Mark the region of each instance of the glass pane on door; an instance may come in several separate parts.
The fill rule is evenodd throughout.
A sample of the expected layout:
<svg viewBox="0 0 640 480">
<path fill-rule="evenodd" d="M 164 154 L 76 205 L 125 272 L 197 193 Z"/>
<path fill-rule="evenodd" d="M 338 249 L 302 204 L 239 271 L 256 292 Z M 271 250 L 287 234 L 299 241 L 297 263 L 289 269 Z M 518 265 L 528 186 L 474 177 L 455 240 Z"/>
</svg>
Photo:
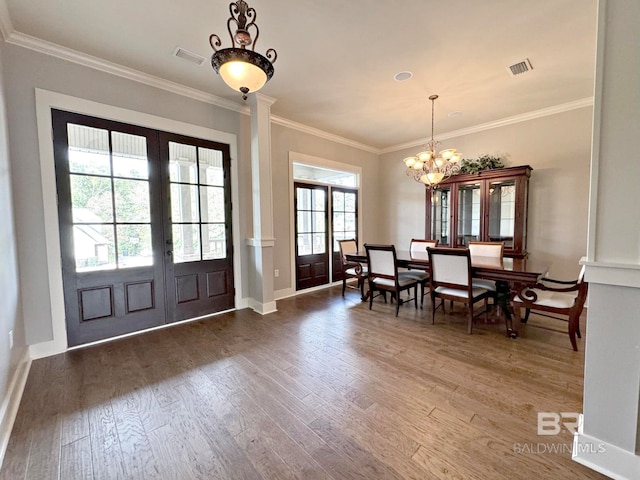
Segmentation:
<svg viewBox="0 0 640 480">
<path fill-rule="evenodd" d="M 458 220 L 457 237 L 456 246 L 467 246 L 469 241 L 476 241 L 480 240 L 481 217 L 481 184 L 471 184 L 469 185 L 460 185 L 458 192 Z"/>
<path fill-rule="evenodd" d="M 173 239 L 173 263 L 180 263 L 227 258 L 226 232 L 226 214 L 223 159 L 222 151 L 174 142 L 169 142 L 169 167 L 171 199 L 171 216 Z"/>
<path fill-rule="evenodd" d="M 501 182 L 494 182 L 490 184 L 489 193 L 489 241 L 503 241 L 506 247 L 514 247 L 516 191 L 514 180 Z"/>
<path fill-rule="evenodd" d="M 357 192 L 342 189 L 332 188 L 331 196 L 332 202 L 332 221 L 333 243 L 333 253 L 339 252 L 338 240 L 347 239 L 357 239 Z"/>
<path fill-rule="evenodd" d="M 69 123 L 67 127 L 67 135 L 69 158 L 69 179 L 73 225 L 73 236 L 76 271 L 80 272 L 115 269 L 153 265 L 151 238 L 150 199 L 148 174 L 147 139 L 141 136 Z"/>
</svg>

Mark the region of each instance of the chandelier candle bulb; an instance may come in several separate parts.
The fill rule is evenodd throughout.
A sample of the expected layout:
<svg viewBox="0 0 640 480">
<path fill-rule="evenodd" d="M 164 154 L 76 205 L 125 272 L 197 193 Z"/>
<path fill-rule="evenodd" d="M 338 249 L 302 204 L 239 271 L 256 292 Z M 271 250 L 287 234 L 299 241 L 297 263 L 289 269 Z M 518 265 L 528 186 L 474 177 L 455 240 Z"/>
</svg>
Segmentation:
<svg viewBox="0 0 640 480">
<path fill-rule="evenodd" d="M 415 156 L 407 157 L 403 160 L 407 168 L 406 174 L 411 177 L 416 181 L 431 187 L 438 185 L 442 180 L 460 172 L 460 162 L 463 155 L 455 149 L 445 149 L 436 154 L 436 147 L 441 143 L 434 139 L 434 104 L 439 95 L 433 95 L 428 98 L 432 103 L 431 140 L 426 143 L 426 150 L 420 152 Z"/>
</svg>

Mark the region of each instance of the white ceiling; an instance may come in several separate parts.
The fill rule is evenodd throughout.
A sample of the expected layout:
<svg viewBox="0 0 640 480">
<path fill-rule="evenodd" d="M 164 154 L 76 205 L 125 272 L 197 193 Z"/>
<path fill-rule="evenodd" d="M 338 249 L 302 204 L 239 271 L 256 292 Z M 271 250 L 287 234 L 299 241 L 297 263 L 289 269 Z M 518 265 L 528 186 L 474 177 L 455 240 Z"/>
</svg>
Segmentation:
<svg viewBox="0 0 640 480">
<path fill-rule="evenodd" d="M 271 114 L 383 150 L 424 139 L 430 135 L 430 94 L 437 94 L 435 136 L 560 105 L 582 101 L 593 96 L 597 0 L 295 0 L 248 0 L 249 6 L 256 9 L 260 36 L 255 50 L 263 55 L 268 47 L 278 51 L 274 77 L 261 92 L 276 99 Z M 212 69 L 208 61 L 201 67 L 172 55 L 178 45 L 208 58 L 212 52 L 207 39 L 211 33 L 219 34 L 225 48 L 231 46 L 226 24 L 229 14 L 229 2 L 208 0 L 0 0 L 6 4 L 3 33 L 28 35 L 242 104 L 241 96 L 228 88 Z M 510 77 L 505 67 L 526 58 L 531 60 L 534 70 L 519 77 Z M 408 81 L 396 82 L 393 75 L 406 69 L 415 75 Z M 462 115 L 448 117 L 454 110 Z"/>
</svg>

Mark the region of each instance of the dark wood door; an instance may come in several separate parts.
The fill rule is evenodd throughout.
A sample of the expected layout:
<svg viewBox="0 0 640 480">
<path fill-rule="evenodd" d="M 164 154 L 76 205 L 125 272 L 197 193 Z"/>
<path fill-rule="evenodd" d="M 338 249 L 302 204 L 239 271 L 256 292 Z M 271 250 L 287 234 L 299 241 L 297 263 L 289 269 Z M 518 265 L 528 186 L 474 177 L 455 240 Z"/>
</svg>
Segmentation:
<svg viewBox="0 0 640 480">
<path fill-rule="evenodd" d="M 158 153 L 158 137 L 155 131 L 110 121 L 54 110 L 52 115 L 64 292 L 68 342 L 72 346 L 156 326 L 165 322 L 164 274 L 163 267 L 162 192 Z"/>
<path fill-rule="evenodd" d="M 163 177 L 168 179 L 168 206 L 164 220 L 165 253 L 168 319 L 174 321 L 191 318 L 234 308 L 233 249 L 231 215 L 230 156 L 228 145 L 162 132 L 160 140 Z"/>
<path fill-rule="evenodd" d="M 296 289 L 300 290 L 329 283 L 329 254 L 330 248 L 328 244 L 328 187 L 295 182 L 294 187 L 294 203 L 295 225 Z"/>
<path fill-rule="evenodd" d="M 52 114 L 64 295 L 68 342 L 72 346 L 141 330 L 174 321 L 214 313 L 234 306 L 228 146 L 185 137 L 170 136 L 154 130 L 67 112 L 53 110 Z M 182 193 L 186 196 L 183 204 L 171 201 Z M 189 148 L 195 152 L 195 162 L 190 163 Z M 171 142 L 179 143 L 180 148 L 171 147 Z M 180 152 L 172 156 L 172 149 Z"/>
<path fill-rule="evenodd" d="M 343 280 L 342 265 L 339 252 L 338 240 L 347 239 L 355 239 L 359 246 L 358 239 L 358 190 L 352 189 L 331 186 L 331 217 L 332 247 L 332 282 Z"/>
</svg>

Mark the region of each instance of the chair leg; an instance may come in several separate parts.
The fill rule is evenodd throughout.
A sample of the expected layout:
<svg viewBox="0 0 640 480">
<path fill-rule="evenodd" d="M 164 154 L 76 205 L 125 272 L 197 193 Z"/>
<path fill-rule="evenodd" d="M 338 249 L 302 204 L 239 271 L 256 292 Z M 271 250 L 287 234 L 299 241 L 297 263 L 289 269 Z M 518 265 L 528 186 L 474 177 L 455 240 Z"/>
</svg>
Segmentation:
<svg viewBox="0 0 640 480">
<path fill-rule="evenodd" d="M 401 303 L 398 298 L 398 301 L 396 303 L 396 311 L 395 316 L 397 317 L 399 313 L 399 310 Z"/>
<path fill-rule="evenodd" d="M 488 322 L 488 310 L 489 306 L 488 303 L 488 299 L 489 298 L 485 297 L 484 302 L 484 316 L 485 324 L 489 323 Z"/>
<path fill-rule="evenodd" d="M 416 310 L 418 308 L 417 291 L 417 283 L 414 287 L 414 302 Z"/>
<path fill-rule="evenodd" d="M 468 306 L 469 315 L 468 313 L 468 334 L 472 334 L 473 324 L 473 303 L 469 303 L 471 304 Z"/>
<path fill-rule="evenodd" d="M 435 296 L 432 292 L 431 296 L 432 310 L 432 325 L 435 324 L 435 320 L 436 302 Z"/>
<path fill-rule="evenodd" d="M 359 278 L 358 281 L 360 287 L 361 295 L 361 300 L 363 300 L 364 301 L 366 297 L 365 298 L 364 289 L 364 285 L 365 283 L 364 278 Z M 344 286 L 343 288 L 343 296 L 344 294 Z"/>
<path fill-rule="evenodd" d="M 346 276 L 343 276 L 342 285 L 342 294 L 343 298 L 345 296 L 346 284 Z"/>
<path fill-rule="evenodd" d="M 421 283 L 421 293 L 420 308 L 423 308 L 424 299 L 425 291 L 425 284 L 423 283 Z"/>
<path fill-rule="evenodd" d="M 369 295 L 369 309 L 372 310 L 373 299 L 375 290 L 371 285 L 373 284 L 370 284 Z"/>
<path fill-rule="evenodd" d="M 570 314 L 569 319 L 569 327 L 568 331 L 570 338 L 571 343 L 574 351 L 578 351 L 576 339 L 576 334 L 579 329 L 579 316 L 574 314 Z"/>
</svg>

